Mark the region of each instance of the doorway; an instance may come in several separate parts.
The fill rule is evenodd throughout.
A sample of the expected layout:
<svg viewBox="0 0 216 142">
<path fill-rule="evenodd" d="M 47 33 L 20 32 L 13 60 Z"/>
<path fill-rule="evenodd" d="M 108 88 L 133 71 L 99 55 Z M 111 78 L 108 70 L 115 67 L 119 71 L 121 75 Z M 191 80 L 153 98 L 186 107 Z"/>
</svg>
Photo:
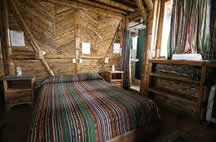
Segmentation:
<svg viewBox="0 0 216 142">
<path fill-rule="evenodd" d="M 132 46 L 130 52 L 130 85 L 130 89 L 134 90 L 135 91 L 140 92 L 141 77 L 142 69 L 142 61 L 143 57 L 144 43 L 146 36 L 146 26 L 142 24 L 136 24 L 132 26 L 130 26 L 129 30 L 130 30 L 132 38 Z"/>
</svg>

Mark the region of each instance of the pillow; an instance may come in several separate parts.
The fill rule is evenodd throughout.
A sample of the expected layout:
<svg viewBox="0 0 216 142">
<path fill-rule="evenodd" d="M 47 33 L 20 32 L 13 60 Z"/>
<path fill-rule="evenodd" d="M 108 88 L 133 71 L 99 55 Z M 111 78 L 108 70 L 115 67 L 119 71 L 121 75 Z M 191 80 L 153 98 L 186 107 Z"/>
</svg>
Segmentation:
<svg viewBox="0 0 216 142">
<path fill-rule="evenodd" d="M 79 79 L 79 81 L 89 80 L 93 80 L 102 79 L 102 77 L 97 73 L 80 73 L 79 75 L 78 73 Z"/>
<path fill-rule="evenodd" d="M 53 83 L 61 83 L 74 82 L 78 81 L 93 80 L 102 79 L 102 77 L 97 73 L 78 73 L 80 74 L 64 75 L 57 75 L 53 77 L 51 77 L 42 82 L 42 84 Z"/>
</svg>

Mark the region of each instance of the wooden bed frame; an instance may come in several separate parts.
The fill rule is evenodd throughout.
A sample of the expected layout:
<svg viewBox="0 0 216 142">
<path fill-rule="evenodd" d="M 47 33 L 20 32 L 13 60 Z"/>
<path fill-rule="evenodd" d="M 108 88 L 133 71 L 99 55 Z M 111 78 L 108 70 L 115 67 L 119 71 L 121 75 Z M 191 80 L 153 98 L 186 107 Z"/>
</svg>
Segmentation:
<svg viewBox="0 0 216 142">
<path fill-rule="evenodd" d="M 160 122 L 159 120 L 157 121 L 153 121 L 151 124 L 153 125 L 147 125 L 146 128 L 138 129 L 133 130 L 126 133 L 122 135 L 115 137 L 110 140 L 106 141 L 107 142 L 143 142 L 143 140 L 147 139 L 159 134 L 160 132 Z"/>
</svg>

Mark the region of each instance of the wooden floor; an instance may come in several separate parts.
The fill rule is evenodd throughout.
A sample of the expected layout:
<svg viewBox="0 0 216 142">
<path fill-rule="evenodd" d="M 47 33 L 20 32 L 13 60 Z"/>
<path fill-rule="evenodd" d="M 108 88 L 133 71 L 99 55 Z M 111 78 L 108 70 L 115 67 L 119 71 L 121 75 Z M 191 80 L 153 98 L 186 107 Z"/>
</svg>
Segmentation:
<svg viewBox="0 0 216 142">
<path fill-rule="evenodd" d="M 216 142 L 216 127 L 214 126 L 208 127 L 210 126 L 204 126 L 199 124 L 199 122 L 195 121 L 192 119 L 185 116 L 185 115 L 174 112 L 162 107 L 158 107 L 160 108 L 161 120 L 161 126 L 160 133 L 156 136 L 145 142 L 152 142 L 159 141 L 164 137 L 172 133 L 172 132 L 179 131 L 190 134 L 191 135 L 201 142 Z M 22 105 L 18 106 L 13 108 L 13 109 L 6 113 L 0 113 L 0 118 L 1 122 L 4 122 L 3 130 L 1 133 L 0 138 L 0 142 L 24 142 L 27 131 L 31 122 L 32 108 L 31 106 L 27 105 Z"/>
</svg>

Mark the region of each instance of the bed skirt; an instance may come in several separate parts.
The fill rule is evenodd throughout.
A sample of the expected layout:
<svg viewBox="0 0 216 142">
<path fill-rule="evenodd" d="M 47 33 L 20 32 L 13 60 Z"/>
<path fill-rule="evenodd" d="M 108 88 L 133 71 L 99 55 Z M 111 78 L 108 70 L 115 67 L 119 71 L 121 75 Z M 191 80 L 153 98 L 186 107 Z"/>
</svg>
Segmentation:
<svg viewBox="0 0 216 142">
<path fill-rule="evenodd" d="M 159 120 L 152 123 L 151 122 L 151 126 L 144 128 L 140 129 L 136 129 L 128 132 L 122 135 L 118 136 L 115 137 L 105 142 L 143 142 L 143 140 L 147 139 L 154 136 L 158 135 L 160 131 L 160 122 Z"/>
</svg>

